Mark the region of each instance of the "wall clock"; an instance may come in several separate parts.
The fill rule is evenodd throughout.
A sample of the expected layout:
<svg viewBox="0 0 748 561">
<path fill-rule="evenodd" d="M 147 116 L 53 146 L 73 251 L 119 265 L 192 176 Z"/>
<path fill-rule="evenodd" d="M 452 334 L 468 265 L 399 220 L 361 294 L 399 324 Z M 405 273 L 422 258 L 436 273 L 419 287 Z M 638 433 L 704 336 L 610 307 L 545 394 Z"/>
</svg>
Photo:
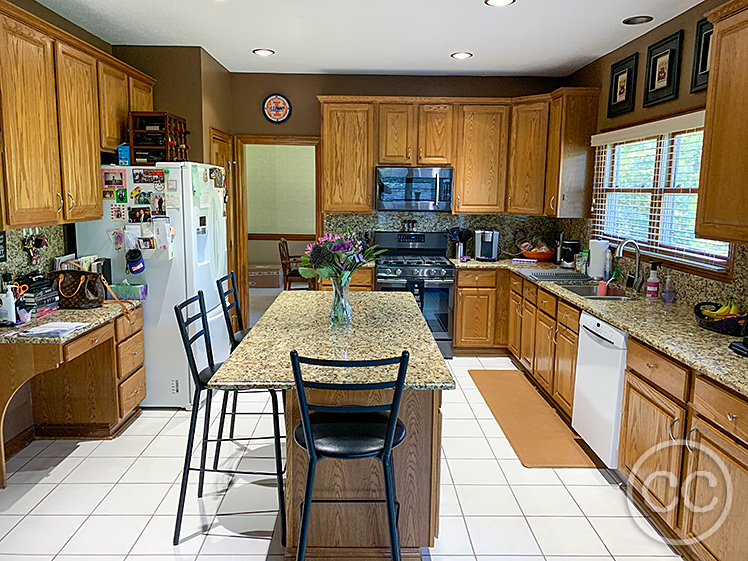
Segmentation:
<svg viewBox="0 0 748 561">
<path fill-rule="evenodd" d="M 291 105 L 288 99 L 280 93 L 274 93 L 266 97 L 263 103 L 263 113 L 268 120 L 274 123 L 281 123 L 285 121 L 290 117 L 291 111 Z"/>
</svg>

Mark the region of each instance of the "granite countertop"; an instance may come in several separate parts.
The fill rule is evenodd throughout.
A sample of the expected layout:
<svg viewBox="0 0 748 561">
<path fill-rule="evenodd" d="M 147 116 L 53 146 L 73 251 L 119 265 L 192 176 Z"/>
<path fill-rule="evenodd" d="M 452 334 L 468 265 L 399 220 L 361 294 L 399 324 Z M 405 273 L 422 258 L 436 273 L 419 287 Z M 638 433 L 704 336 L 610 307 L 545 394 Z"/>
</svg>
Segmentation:
<svg viewBox="0 0 748 561">
<path fill-rule="evenodd" d="M 410 352 L 405 388 L 421 390 L 447 390 L 455 388 L 455 382 L 412 294 L 405 292 L 356 292 L 349 294 L 354 318 L 350 327 L 330 326 L 328 316 L 333 294 L 329 292 L 303 291 L 286 291 L 279 296 L 209 382 L 210 387 L 216 389 L 289 389 L 295 387 L 290 362 L 290 352 L 295 349 L 302 356 L 326 359 L 351 360 L 378 359 L 399 356 L 404 349 Z M 397 366 L 350 369 L 327 369 L 302 365 L 305 378 L 311 381 L 342 383 L 360 383 L 390 381 L 396 377 Z"/>
<path fill-rule="evenodd" d="M 33 319 L 28 323 L 21 326 L 0 328 L 0 344 L 16 343 L 25 344 L 63 344 L 122 315 L 122 310 L 119 304 L 113 303 L 105 303 L 100 308 L 86 309 L 61 309 L 57 310 L 37 319 Z M 78 329 L 63 337 L 22 337 L 11 335 L 51 322 L 62 322 L 89 323 L 90 325 Z M 134 309 L 140 306 L 140 302 L 126 301 L 125 305 Z"/>
<path fill-rule="evenodd" d="M 723 335 L 703 329 L 696 323 L 692 306 L 678 301 L 668 305 L 658 299 L 654 300 L 644 298 L 642 293 L 627 301 L 612 301 L 590 300 L 575 294 L 553 282 L 532 280 L 540 287 L 620 329 L 637 339 L 692 368 L 697 373 L 712 379 L 748 397 L 748 358 L 741 357 L 728 348 L 729 343 L 740 338 Z M 508 260 L 489 262 L 471 261 L 459 264 L 453 260 L 458 268 L 489 268 L 508 269 L 518 273 L 521 268 L 554 268 L 558 266 L 551 263 L 539 263 L 535 265 L 515 264 Z"/>
</svg>

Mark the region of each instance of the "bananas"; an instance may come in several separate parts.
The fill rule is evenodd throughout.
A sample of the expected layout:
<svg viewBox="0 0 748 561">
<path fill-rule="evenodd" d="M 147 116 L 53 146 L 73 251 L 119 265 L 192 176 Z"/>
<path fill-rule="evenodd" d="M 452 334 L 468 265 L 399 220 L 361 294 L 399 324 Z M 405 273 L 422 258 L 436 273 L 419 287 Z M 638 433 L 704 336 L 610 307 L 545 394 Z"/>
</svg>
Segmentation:
<svg viewBox="0 0 748 561">
<path fill-rule="evenodd" d="M 740 310 L 731 297 L 727 303 L 715 311 L 701 310 L 703 315 L 714 320 L 719 320 L 740 315 L 741 311 Z"/>
</svg>

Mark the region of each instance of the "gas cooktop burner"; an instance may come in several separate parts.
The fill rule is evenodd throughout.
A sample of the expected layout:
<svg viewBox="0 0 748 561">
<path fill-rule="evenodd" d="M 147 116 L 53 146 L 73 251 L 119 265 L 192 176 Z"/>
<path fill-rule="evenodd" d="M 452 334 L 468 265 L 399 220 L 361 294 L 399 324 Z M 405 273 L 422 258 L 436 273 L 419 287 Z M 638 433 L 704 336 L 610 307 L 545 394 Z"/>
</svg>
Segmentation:
<svg viewBox="0 0 748 561">
<path fill-rule="evenodd" d="M 394 256 L 390 257 L 381 257 L 377 263 L 381 266 L 427 266 L 450 267 L 454 265 L 445 257 L 441 256 Z"/>
</svg>

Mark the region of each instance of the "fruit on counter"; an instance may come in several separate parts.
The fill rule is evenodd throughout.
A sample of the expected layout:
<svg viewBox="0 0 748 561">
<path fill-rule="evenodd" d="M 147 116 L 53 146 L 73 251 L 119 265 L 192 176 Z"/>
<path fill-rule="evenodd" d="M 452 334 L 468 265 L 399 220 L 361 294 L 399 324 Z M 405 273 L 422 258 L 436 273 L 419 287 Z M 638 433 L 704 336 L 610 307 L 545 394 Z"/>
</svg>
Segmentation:
<svg viewBox="0 0 748 561">
<path fill-rule="evenodd" d="M 731 317 L 735 317 L 741 315 L 741 311 L 740 310 L 732 298 L 730 298 L 727 303 L 723 305 L 718 309 L 713 311 L 701 309 L 701 313 L 706 317 L 715 320 L 719 320 Z"/>
</svg>

